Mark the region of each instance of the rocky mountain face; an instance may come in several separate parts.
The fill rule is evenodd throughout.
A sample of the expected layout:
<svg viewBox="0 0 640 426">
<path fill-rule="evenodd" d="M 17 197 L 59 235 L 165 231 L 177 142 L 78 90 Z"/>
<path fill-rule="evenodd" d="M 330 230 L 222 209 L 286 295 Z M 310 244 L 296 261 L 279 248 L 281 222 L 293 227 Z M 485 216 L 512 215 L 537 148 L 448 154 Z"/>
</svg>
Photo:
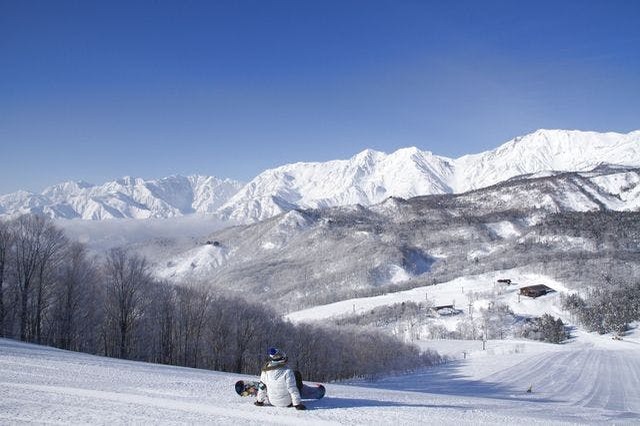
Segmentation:
<svg viewBox="0 0 640 426">
<path fill-rule="evenodd" d="M 491 151 L 452 159 L 414 148 L 404 148 L 390 154 L 366 150 L 347 160 L 338 160 L 321 163 L 295 163 L 264 171 L 245 185 L 228 179 L 224 180 L 209 176 L 176 176 L 155 180 L 124 178 L 98 186 L 82 182 L 67 182 L 48 188 L 40 194 L 21 192 L 0 196 L 0 215 L 15 215 L 23 213 L 40 213 L 56 218 L 100 220 L 118 218 L 163 218 L 187 215 L 194 213 L 213 214 L 242 223 L 253 223 L 296 209 L 312 209 L 359 204 L 365 206 L 377 204 L 390 197 L 408 198 L 425 195 L 460 193 L 493 185 L 518 176 L 540 176 L 556 172 L 591 170 L 599 165 L 640 166 L 640 130 L 626 134 L 554 130 L 539 130 L 531 134 L 516 138 Z"/>
</svg>

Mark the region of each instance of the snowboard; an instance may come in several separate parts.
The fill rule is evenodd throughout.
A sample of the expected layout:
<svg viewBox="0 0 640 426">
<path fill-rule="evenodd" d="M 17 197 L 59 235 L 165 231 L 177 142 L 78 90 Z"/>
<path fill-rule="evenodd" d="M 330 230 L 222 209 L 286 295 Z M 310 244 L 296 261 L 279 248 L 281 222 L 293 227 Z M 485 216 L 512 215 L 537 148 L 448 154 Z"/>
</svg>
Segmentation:
<svg viewBox="0 0 640 426">
<path fill-rule="evenodd" d="M 303 382 L 301 390 L 299 387 L 301 398 L 304 399 L 321 399 L 325 395 L 326 389 L 322 384 L 313 384 L 309 385 Z M 237 394 L 241 396 L 251 396 L 256 397 L 258 392 L 260 381 L 246 381 L 240 380 L 235 383 L 235 389 Z"/>
</svg>

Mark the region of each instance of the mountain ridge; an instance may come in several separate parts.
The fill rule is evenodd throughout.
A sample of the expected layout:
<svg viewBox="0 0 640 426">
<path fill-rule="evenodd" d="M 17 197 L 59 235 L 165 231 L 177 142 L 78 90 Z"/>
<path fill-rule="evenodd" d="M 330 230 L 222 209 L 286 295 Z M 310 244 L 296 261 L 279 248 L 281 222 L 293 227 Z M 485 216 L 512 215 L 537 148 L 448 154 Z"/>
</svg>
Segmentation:
<svg viewBox="0 0 640 426">
<path fill-rule="evenodd" d="M 187 176 L 173 175 L 165 178 L 147 180 L 128 176 L 98 185 L 91 184 L 83 181 L 68 181 L 47 187 L 42 193 L 37 194 L 26 191 L 18 191 L 0 197 L 0 213 L 4 210 L 5 214 L 14 214 L 31 213 L 42 214 L 55 218 L 97 220 L 120 218 L 133 218 L 138 219 L 174 217 L 194 213 L 212 214 L 219 206 L 242 186 L 241 182 L 228 179 L 221 179 L 213 176 L 193 175 Z"/>
<path fill-rule="evenodd" d="M 96 220 L 119 218 L 167 218 L 197 213 L 218 215 L 224 219 L 244 223 L 252 223 L 298 208 L 322 208 L 353 204 L 374 205 L 389 197 L 409 198 L 423 195 L 460 193 L 489 186 L 519 176 L 549 172 L 588 171 L 600 165 L 640 166 L 640 130 L 625 134 L 613 132 L 602 133 L 576 130 L 540 129 L 532 133 L 514 138 L 492 150 L 453 159 L 414 147 L 402 148 L 388 154 L 368 148 L 348 159 L 323 162 L 296 162 L 265 170 L 246 184 L 234 180 L 200 175 L 183 176 L 175 175 L 159 179 L 146 180 L 127 176 L 98 186 L 82 181 L 52 185 L 39 194 L 22 191 L 0 196 L 0 215 L 13 216 L 24 213 L 44 214 L 56 218 Z"/>
<path fill-rule="evenodd" d="M 224 217 L 247 223 L 259 221 L 286 211 L 256 205 L 255 200 L 271 195 L 302 208 L 330 207 L 351 204 L 373 205 L 389 197 L 409 198 L 422 195 L 460 193 L 489 186 L 520 175 L 550 171 L 588 171 L 602 164 L 629 166 L 640 166 L 640 131 L 624 134 L 612 132 L 606 133 L 542 129 L 533 133 L 515 138 L 493 150 L 452 159 L 414 148 L 404 148 L 388 154 L 368 149 L 347 160 L 336 160 L 324 163 L 295 163 L 268 170 L 257 176 L 221 207 L 220 212 Z"/>
</svg>

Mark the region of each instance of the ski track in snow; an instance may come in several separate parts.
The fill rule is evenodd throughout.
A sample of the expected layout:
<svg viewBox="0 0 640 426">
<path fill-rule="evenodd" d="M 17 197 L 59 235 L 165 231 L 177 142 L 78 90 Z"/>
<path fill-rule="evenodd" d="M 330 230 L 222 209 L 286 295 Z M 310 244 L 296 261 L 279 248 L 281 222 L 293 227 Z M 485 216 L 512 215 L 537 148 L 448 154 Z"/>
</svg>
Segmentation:
<svg viewBox="0 0 640 426">
<path fill-rule="evenodd" d="M 249 376 L 104 358 L 0 339 L 0 424 L 227 424 L 241 422 L 259 422 L 263 424 L 529 424 L 564 424 L 589 423 L 638 424 L 640 420 L 640 395 L 636 389 L 640 379 L 640 345 L 633 339 L 617 342 L 605 337 L 582 334 L 566 345 L 552 345 L 533 342 L 488 341 L 491 350 L 470 352 L 468 359 L 455 361 L 417 373 L 369 381 L 354 381 L 343 384 L 327 384 L 327 397 L 318 401 L 305 401 L 309 409 L 305 413 L 283 408 L 252 406 L 253 399 L 238 397 L 232 388 L 235 381 Z M 533 393 L 525 392 L 531 384 Z"/>
</svg>

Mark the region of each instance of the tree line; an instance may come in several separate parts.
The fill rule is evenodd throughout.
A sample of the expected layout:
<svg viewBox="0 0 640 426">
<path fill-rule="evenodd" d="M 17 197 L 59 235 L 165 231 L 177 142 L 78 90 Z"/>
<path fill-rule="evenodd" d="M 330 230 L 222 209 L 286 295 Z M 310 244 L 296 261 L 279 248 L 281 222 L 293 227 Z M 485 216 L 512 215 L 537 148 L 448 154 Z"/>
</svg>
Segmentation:
<svg viewBox="0 0 640 426">
<path fill-rule="evenodd" d="M 84 245 L 70 240 L 50 219 L 34 215 L 25 215 L 10 221 L 0 221 L 0 336 L 77 351 L 126 359 L 250 374 L 258 374 L 268 346 L 280 346 L 288 352 L 292 363 L 308 380 L 326 381 L 410 370 L 443 361 L 435 352 L 425 353 L 390 336 L 370 331 L 294 324 L 285 321 L 272 309 L 237 298 L 231 298 L 203 283 L 174 285 L 155 279 L 145 258 L 121 248 L 113 249 L 101 258 L 90 254 Z"/>
<path fill-rule="evenodd" d="M 589 330 L 601 334 L 610 333 L 622 334 L 628 330 L 632 322 L 640 320 L 640 282 L 629 282 L 613 280 L 606 275 L 597 286 L 593 286 L 582 296 L 576 293 L 569 294 L 563 298 L 563 308 L 569 310 L 581 324 Z"/>
</svg>

